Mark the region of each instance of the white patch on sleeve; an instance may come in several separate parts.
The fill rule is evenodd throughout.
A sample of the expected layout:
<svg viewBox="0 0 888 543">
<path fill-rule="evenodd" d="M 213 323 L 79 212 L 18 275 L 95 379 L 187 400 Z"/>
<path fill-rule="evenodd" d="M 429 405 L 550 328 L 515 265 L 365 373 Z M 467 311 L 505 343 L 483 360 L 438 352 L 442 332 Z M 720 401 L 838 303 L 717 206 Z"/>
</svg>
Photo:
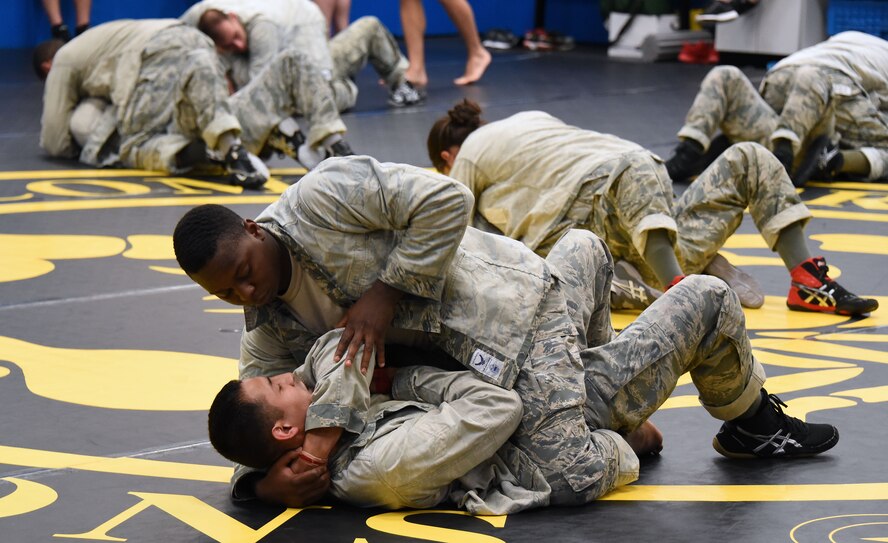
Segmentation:
<svg viewBox="0 0 888 543">
<path fill-rule="evenodd" d="M 505 365 L 504 362 L 491 355 L 480 350 L 476 349 L 473 354 L 470 361 L 470 367 L 476 371 L 492 379 L 497 380 L 499 379 Z"/>
</svg>

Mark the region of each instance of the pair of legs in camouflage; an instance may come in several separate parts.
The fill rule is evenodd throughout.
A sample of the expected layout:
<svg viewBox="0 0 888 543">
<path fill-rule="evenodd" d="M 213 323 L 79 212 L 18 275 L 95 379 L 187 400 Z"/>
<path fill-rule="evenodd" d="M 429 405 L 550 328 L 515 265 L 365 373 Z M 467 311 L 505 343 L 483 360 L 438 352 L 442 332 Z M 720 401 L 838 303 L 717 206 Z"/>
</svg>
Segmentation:
<svg viewBox="0 0 888 543">
<path fill-rule="evenodd" d="M 124 166 L 171 172 L 177 172 L 176 155 L 193 141 L 202 139 L 208 148 L 215 150 L 224 134 L 237 136 L 241 129 L 229 103 L 223 68 L 220 61 L 203 34 L 189 27 L 174 26 L 160 32 L 150 40 L 143 51 L 139 80 L 130 97 L 117 113 L 118 119 L 116 129 L 120 139 L 119 148 L 120 161 Z"/>
<path fill-rule="evenodd" d="M 646 151 L 626 153 L 607 162 L 588 174 L 578 195 L 563 219 L 572 227 L 588 229 L 604 239 L 616 259 L 627 261 L 636 266 L 647 283 L 666 286 L 644 259 L 648 234 L 656 230 L 666 230 L 673 241 L 675 254 L 682 271 L 687 274 L 701 273 L 741 223 L 744 210 L 748 207 L 756 225 L 772 250 L 782 229 L 795 223 L 803 224 L 812 216 L 797 195 L 779 162 L 762 146 L 751 142 L 734 145 L 720 156 L 679 199 L 674 200 L 671 181 L 661 161 Z"/>
<path fill-rule="evenodd" d="M 369 62 L 387 87 L 394 90 L 407 83 L 404 75 L 408 65 L 407 61 L 401 53 L 396 41 L 389 31 L 376 17 L 366 16 L 358 19 L 331 39 L 328 45 L 333 68 L 331 84 L 337 107 L 342 111 L 352 108 L 356 103 L 358 89 L 353 79 L 364 66 Z"/>
<path fill-rule="evenodd" d="M 308 126 L 306 141 L 311 147 L 320 147 L 330 136 L 344 133 L 347 129 L 342 121 L 330 87 L 320 71 L 296 48 L 290 48 L 283 51 L 251 81 L 228 99 L 242 126 L 242 136 L 245 146 L 252 152 L 258 154 L 262 152 L 271 134 L 284 120 L 296 115 L 302 116 Z"/>
<path fill-rule="evenodd" d="M 783 140 L 790 143 L 795 167 L 799 166 L 809 145 L 821 135 L 833 140 L 839 139 L 842 149 L 861 149 L 869 164 L 868 180 L 880 178 L 888 172 L 888 123 L 876 103 L 846 75 L 838 71 L 816 66 L 790 66 L 769 72 L 763 80 L 759 94 L 745 75 L 736 67 L 721 66 L 714 69 L 706 76 L 678 134 L 680 138 L 697 142 L 704 151 L 708 149 L 714 135 L 720 130 L 731 142 L 753 141 L 774 149 L 776 141 Z"/>
<path fill-rule="evenodd" d="M 585 503 L 637 478 L 638 459 L 622 436 L 638 428 L 668 398 L 681 374 L 690 372 L 699 391 L 701 403 L 715 417 L 726 421 L 738 417 L 754 405 L 759 396 L 765 373 L 752 356 L 739 301 L 729 288 L 718 279 L 702 276 L 689 277 L 670 290 L 618 336 L 614 337 L 607 300 L 614 266 L 606 245 L 591 232 L 571 229 L 552 249 L 546 259 L 560 280 L 544 302 L 530 356 L 514 387 L 524 402 L 524 417 L 511 441 L 541 469 L 552 490 L 551 503 L 557 505 Z"/>
</svg>

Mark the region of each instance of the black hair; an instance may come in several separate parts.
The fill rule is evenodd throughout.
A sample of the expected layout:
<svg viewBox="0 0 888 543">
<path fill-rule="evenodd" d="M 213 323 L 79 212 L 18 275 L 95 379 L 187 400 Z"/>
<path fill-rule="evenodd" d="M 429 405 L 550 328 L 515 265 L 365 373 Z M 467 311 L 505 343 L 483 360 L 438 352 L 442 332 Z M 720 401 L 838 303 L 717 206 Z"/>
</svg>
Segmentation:
<svg viewBox="0 0 888 543">
<path fill-rule="evenodd" d="M 231 210 L 223 206 L 212 204 L 206 204 L 191 209 L 180 219 L 175 228 L 173 235 L 173 241 L 175 256 L 181 268 L 190 276 L 200 271 L 215 255 L 220 245 L 237 237 L 246 234 L 243 218 Z"/>
<path fill-rule="evenodd" d="M 276 444 L 271 434 L 272 427 L 276 418 L 280 416 L 273 408 L 251 402 L 243 396 L 242 381 L 232 380 L 223 387 L 214 399 L 208 414 L 208 431 L 211 444 L 222 456 L 236 463 L 259 469 L 265 469 L 272 465 L 278 456 Z"/>
<path fill-rule="evenodd" d="M 446 162 L 441 156 L 441 151 L 448 150 L 452 145 L 461 146 L 468 136 L 484 123 L 480 116 L 482 111 L 480 105 L 470 99 L 463 99 L 448 111 L 447 115 L 438 119 L 431 128 L 427 142 L 429 156 L 435 168 L 439 171 L 443 171 L 446 166 Z"/>
</svg>

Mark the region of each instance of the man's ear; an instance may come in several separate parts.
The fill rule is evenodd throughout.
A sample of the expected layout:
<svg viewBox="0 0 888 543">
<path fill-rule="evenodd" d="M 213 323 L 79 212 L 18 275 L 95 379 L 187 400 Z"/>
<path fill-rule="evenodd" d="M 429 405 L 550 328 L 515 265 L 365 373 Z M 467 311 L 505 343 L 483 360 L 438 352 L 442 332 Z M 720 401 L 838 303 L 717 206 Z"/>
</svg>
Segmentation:
<svg viewBox="0 0 888 543">
<path fill-rule="evenodd" d="M 40 68 L 43 75 L 43 79 L 45 80 L 48 75 L 48 74 L 51 69 L 52 64 L 52 60 L 45 60 L 40 63 Z"/>
<path fill-rule="evenodd" d="M 265 230 L 254 221 L 250 219 L 244 219 L 244 226 L 247 233 L 251 236 L 259 240 L 264 240 L 265 236 Z"/>
<path fill-rule="evenodd" d="M 282 421 L 277 421 L 272 429 L 272 435 L 275 440 L 280 441 L 284 441 L 289 440 L 299 435 L 299 428 L 288 424 Z"/>
<path fill-rule="evenodd" d="M 442 159 L 443 159 L 448 166 L 452 163 L 453 157 L 449 150 L 443 150 L 439 152 Z"/>
</svg>

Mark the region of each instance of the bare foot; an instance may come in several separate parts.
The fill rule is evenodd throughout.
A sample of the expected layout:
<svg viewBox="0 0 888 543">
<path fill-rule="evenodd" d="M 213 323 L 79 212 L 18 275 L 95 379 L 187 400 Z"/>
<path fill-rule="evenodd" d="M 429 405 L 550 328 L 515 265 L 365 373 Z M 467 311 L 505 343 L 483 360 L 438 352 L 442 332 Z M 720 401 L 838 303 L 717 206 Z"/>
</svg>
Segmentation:
<svg viewBox="0 0 888 543">
<path fill-rule="evenodd" d="M 492 58 L 489 52 L 485 49 L 481 49 L 481 52 L 468 58 L 466 66 L 466 70 L 464 75 L 454 80 L 454 83 L 461 86 L 468 85 L 480 80 L 487 68 L 491 62 Z"/>
<path fill-rule="evenodd" d="M 404 74 L 404 78 L 409 82 L 415 87 L 420 88 L 426 87 L 428 83 L 428 77 L 426 72 L 424 69 L 420 69 L 414 70 L 409 67 Z"/>
</svg>

